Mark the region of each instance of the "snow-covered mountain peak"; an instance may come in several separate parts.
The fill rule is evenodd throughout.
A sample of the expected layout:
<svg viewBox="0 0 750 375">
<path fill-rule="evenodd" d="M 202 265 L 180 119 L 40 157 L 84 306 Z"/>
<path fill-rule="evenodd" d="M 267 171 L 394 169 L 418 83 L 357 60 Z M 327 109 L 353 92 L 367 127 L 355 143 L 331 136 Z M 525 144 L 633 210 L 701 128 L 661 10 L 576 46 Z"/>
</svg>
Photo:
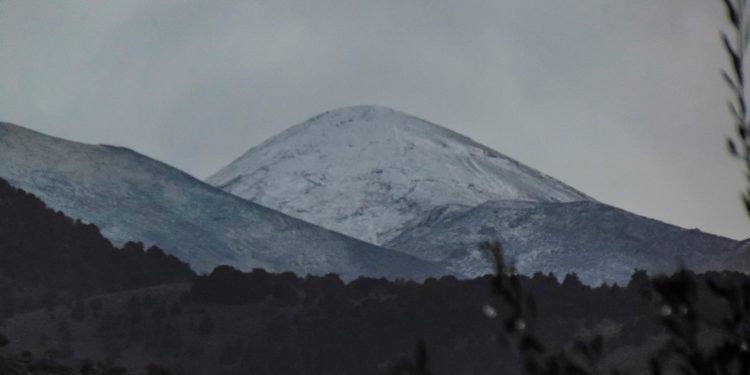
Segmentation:
<svg viewBox="0 0 750 375">
<path fill-rule="evenodd" d="M 558 181 L 453 131 L 398 111 L 378 106 L 355 106 L 328 111 L 290 128 L 249 151 L 210 178 L 208 182 L 239 196 L 333 230 L 373 243 L 381 244 L 396 236 L 404 225 L 418 219 L 435 207 L 452 204 L 473 206 L 491 200 L 518 200 L 552 202 L 591 200 L 587 196 Z"/>
<path fill-rule="evenodd" d="M 315 124 L 326 125 L 326 124 L 333 125 L 337 121 L 344 123 L 350 123 L 354 122 L 356 125 L 360 121 L 368 121 L 376 124 L 380 123 L 388 117 L 394 118 L 397 117 L 406 117 L 408 115 L 386 107 L 374 105 L 358 105 L 354 106 L 344 107 L 324 112 L 304 122 L 309 125 Z M 352 121 L 357 120 L 357 122 Z"/>
</svg>

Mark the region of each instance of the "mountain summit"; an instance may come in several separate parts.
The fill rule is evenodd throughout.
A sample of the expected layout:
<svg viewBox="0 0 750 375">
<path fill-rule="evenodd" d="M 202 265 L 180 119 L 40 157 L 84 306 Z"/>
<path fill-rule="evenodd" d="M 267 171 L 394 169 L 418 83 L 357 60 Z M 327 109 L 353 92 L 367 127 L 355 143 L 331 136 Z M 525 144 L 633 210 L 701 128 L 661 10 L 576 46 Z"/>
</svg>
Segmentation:
<svg viewBox="0 0 750 375">
<path fill-rule="evenodd" d="M 405 226 L 422 218 L 434 208 L 449 204 L 473 206 L 489 201 L 502 200 L 545 202 L 590 201 L 589 197 L 559 181 L 455 132 L 401 112 L 379 106 L 355 106 L 325 112 L 285 131 L 250 150 L 207 180 L 211 184 L 239 196 L 290 215 L 371 243 L 382 244 L 396 237 Z"/>
</svg>

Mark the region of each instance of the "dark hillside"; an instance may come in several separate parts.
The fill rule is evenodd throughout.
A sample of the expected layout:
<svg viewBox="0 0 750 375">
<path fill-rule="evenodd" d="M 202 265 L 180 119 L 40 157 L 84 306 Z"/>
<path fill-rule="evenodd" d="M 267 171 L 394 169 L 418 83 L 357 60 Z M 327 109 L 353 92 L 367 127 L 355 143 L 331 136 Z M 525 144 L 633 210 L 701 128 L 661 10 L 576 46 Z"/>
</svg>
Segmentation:
<svg viewBox="0 0 750 375">
<path fill-rule="evenodd" d="M 116 248 L 100 234 L 98 228 L 92 224 L 85 224 L 46 207 L 44 203 L 32 195 L 13 187 L 4 180 L 0 179 L 0 318 L 9 316 L 14 312 L 42 306 L 49 306 L 96 294 L 191 280 L 196 276 L 187 264 L 155 247 L 144 249 L 141 243 L 128 243 L 121 249 Z"/>
<path fill-rule="evenodd" d="M 503 323 L 496 318 L 503 311 L 490 292 L 491 276 L 470 280 L 458 280 L 452 277 L 429 279 L 422 283 L 363 278 L 345 284 L 336 275 L 299 277 L 291 273 L 275 274 L 261 270 L 245 273 L 226 267 L 218 267 L 212 274 L 198 277 L 192 284 L 167 285 L 100 296 L 75 304 L 21 314 L 9 319 L 1 330 L 14 339 L 11 350 L 30 350 L 36 355 L 47 355 L 72 363 L 88 358 L 97 361 L 109 361 L 136 371 L 151 363 L 163 364 L 178 374 L 384 374 L 403 358 L 411 358 L 416 343 L 421 339 L 426 343 L 430 365 L 435 374 L 518 374 L 517 361 L 512 351 L 498 340 L 503 330 Z M 582 284 L 572 274 L 559 283 L 555 276 L 538 274 L 533 277 L 519 277 L 523 288 L 535 296 L 538 311 L 534 331 L 550 350 L 563 349 L 577 338 L 604 335 L 604 363 L 640 370 L 664 333 L 658 320 L 659 308 L 644 291 L 651 285 L 645 273 L 637 273 L 626 287 L 604 286 L 592 288 Z M 719 300 L 702 291 L 700 311 L 717 318 L 725 311 Z M 734 273 L 722 273 L 696 277 L 746 281 L 749 277 Z"/>
</svg>

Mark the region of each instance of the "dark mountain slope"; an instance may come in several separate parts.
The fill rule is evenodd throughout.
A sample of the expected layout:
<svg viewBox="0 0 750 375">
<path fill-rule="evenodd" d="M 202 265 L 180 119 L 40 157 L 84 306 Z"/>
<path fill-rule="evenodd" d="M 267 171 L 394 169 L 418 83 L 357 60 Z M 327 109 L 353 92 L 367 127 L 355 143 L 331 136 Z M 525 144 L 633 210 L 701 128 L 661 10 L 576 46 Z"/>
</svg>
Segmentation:
<svg viewBox="0 0 750 375">
<path fill-rule="evenodd" d="M 0 317 L 6 316 L 15 310 L 21 310 L 42 305 L 51 305 L 88 295 L 191 280 L 196 276 L 187 264 L 155 247 L 144 250 L 142 244 L 128 243 L 121 249 L 116 248 L 100 234 L 96 226 L 82 223 L 50 209 L 36 197 L 11 186 L 4 180 L 0 179 Z"/>
</svg>

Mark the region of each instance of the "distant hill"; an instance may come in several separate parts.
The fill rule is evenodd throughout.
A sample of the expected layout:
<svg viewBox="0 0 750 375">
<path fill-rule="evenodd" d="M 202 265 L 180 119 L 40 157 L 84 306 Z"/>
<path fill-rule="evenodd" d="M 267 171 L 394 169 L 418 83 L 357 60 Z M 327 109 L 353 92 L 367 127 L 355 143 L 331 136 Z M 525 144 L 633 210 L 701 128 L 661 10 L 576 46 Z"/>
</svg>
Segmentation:
<svg viewBox="0 0 750 375">
<path fill-rule="evenodd" d="M 292 271 L 301 275 L 335 272 L 348 279 L 362 275 L 421 279 L 431 275 L 448 273 L 440 265 L 363 242 L 310 224 L 229 194 L 200 181 L 172 167 L 122 147 L 82 144 L 48 136 L 12 124 L 0 123 L 0 178 L 4 178 L 11 184 L 34 194 L 51 207 L 77 219 L 96 224 L 104 236 L 119 245 L 135 239 L 149 246 L 154 244 L 188 262 L 196 271 L 207 272 L 219 265 L 228 264 L 240 269 L 264 268 L 270 271 Z"/>
<path fill-rule="evenodd" d="M 479 251 L 476 244 L 486 240 L 499 240 L 518 271 L 527 274 L 552 272 L 561 277 L 573 271 L 585 284 L 596 285 L 604 282 L 626 284 L 636 268 L 653 274 L 674 272 L 681 264 L 699 272 L 728 269 L 740 270 L 744 268 L 727 264 L 729 260 L 740 256 L 741 252 L 734 248 L 737 241 L 695 230 L 689 230 L 634 214 L 602 203 L 587 201 L 561 203 L 543 202 L 493 201 L 473 207 L 446 206 L 436 209 L 421 222 L 407 229 L 385 245 L 430 260 L 442 260 L 450 270 L 465 277 L 476 277 L 492 271 L 486 259 Z"/>
</svg>

